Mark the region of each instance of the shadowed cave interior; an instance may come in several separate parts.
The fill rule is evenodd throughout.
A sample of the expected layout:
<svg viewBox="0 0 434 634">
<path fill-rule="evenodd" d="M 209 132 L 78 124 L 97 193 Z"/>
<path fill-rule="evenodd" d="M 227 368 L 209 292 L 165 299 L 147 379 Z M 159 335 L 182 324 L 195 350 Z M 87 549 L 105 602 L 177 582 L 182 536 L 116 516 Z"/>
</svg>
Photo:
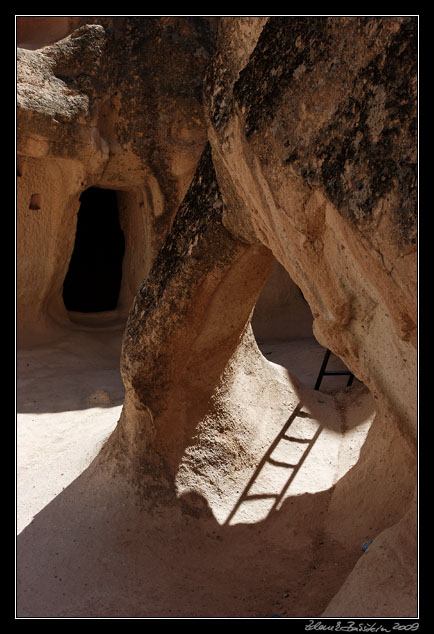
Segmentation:
<svg viewBox="0 0 434 634">
<path fill-rule="evenodd" d="M 252 317 L 252 328 L 258 347 L 267 360 L 284 367 L 307 387 L 314 388 L 326 351 L 317 340 L 313 332 L 313 316 L 309 306 L 301 291 L 281 264 L 275 259 L 266 283 L 256 304 Z M 347 376 L 326 376 L 321 379 L 321 391 L 345 389 L 348 380 Z M 334 354 L 330 354 L 326 368 L 327 372 L 344 372 L 349 370 L 342 360 Z"/>
<path fill-rule="evenodd" d="M 81 205 L 78 214 L 74 249 L 63 287 L 63 299 L 67 310 L 88 313 L 114 310 L 117 306 L 122 275 L 122 264 L 125 248 L 124 236 L 120 226 L 116 191 L 92 187 L 83 192 L 80 198 Z"/>
</svg>

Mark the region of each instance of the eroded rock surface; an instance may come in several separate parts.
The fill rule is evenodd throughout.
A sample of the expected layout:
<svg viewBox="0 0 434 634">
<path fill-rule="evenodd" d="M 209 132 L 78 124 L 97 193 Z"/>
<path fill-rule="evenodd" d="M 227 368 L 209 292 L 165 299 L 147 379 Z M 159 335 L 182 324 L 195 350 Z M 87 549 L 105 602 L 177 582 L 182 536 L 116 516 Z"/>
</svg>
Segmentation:
<svg viewBox="0 0 434 634">
<path fill-rule="evenodd" d="M 218 50 L 208 73 L 206 88 L 209 133 L 215 166 L 228 214 L 225 225 L 236 229 L 241 224 L 252 227 L 256 238 L 270 249 L 300 287 L 313 312 L 315 337 L 326 347 L 333 349 L 370 389 L 378 404 L 377 426 L 381 417 L 384 432 L 395 447 L 384 470 L 379 466 L 381 441 L 372 428 L 363 456 L 352 474 L 337 485 L 334 496 L 343 511 L 342 491 L 353 497 L 353 506 L 369 513 L 377 504 L 377 518 L 384 510 L 387 497 L 391 524 L 409 504 L 414 486 L 417 388 L 416 335 L 416 150 L 417 23 L 415 18 L 269 18 L 248 61 L 232 85 L 215 72 L 227 53 Z M 386 497 L 373 492 L 369 500 L 370 511 L 350 484 L 355 473 L 366 482 L 374 473 L 361 474 L 368 465 L 380 473 Z M 404 574 L 415 591 L 415 566 L 409 565 Z M 387 613 L 397 607 L 389 596 L 382 608 Z M 405 610 L 416 611 L 415 594 L 407 602 Z M 370 614 L 368 597 L 359 614 Z M 366 497 L 370 484 L 365 490 L 358 479 L 358 487 Z M 345 593 L 342 589 L 340 607 L 345 609 Z"/>
<path fill-rule="evenodd" d="M 114 189 L 118 192 L 121 225 L 127 241 L 120 309 L 128 311 L 137 288 L 146 275 L 171 225 L 175 213 L 191 181 L 199 158 L 207 140 L 201 92 L 203 74 L 213 48 L 215 18 L 161 18 L 148 16 L 127 18 L 80 18 L 78 23 L 59 25 L 59 34 L 74 27 L 73 31 L 57 41 L 47 42 L 40 48 L 17 48 L 17 136 L 19 193 L 20 253 L 18 272 L 20 341 L 40 338 L 44 332 L 49 336 L 56 324 L 69 325 L 62 301 L 62 286 L 71 256 L 80 194 L 91 186 Z M 42 251 L 48 254 L 42 262 L 39 255 Z M 35 275 L 40 281 L 36 287 L 33 282 Z"/>
<path fill-rule="evenodd" d="M 105 19 L 83 27 L 63 41 L 40 50 L 20 52 L 23 69 L 38 68 L 36 76 L 24 70 L 25 86 L 21 104 L 23 173 L 31 161 L 61 157 L 76 167 L 67 204 L 73 207 L 86 184 L 124 188 L 128 195 L 140 195 L 152 218 L 154 254 L 132 305 L 123 340 L 121 367 L 126 396 L 120 421 L 87 476 L 99 486 L 111 478 L 134 491 L 134 503 L 153 513 L 158 506 L 213 524 L 210 509 L 226 509 L 238 481 L 249 484 L 248 472 L 261 462 L 270 433 L 292 410 L 304 425 L 332 441 L 337 463 L 318 485 L 288 497 L 280 515 L 275 506 L 264 524 L 264 544 L 272 550 L 285 531 L 292 535 L 285 552 L 295 571 L 287 577 L 293 598 L 289 616 L 323 616 L 415 617 L 417 565 L 415 490 L 417 469 L 416 250 L 416 18 L 245 17 L 221 19 L 214 53 L 206 44 L 214 23 L 180 18 L 125 18 L 113 31 Z M 262 358 L 251 332 L 250 316 L 275 258 L 300 289 L 312 312 L 314 334 L 322 345 L 336 353 L 366 387 L 323 398 Z M 78 46 L 86 47 L 90 37 L 99 41 L 93 75 L 85 76 L 67 55 Z M 349 432 L 372 421 L 360 454 L 350 454 Z M 54 119 L 54 102 L 72 99 L 63 124 Z M 115 82 L 103 70 L 117 50 L 120 56 Z M 261 582 L 249 595 L 256 602 Z M 83 140 L 85 161 L 76 150 Z M 63 68 L 60 78 L 53 73 L 57 63 Z M 166 75 L 174 50 L 180 51 Z M 54 150 L 67 130 L 61 151 Z M 360 548 L 368 540 L 373 542 L 365 553 Z M 359 412 L 351 421 L 346 415 L 350 410 Z M 220 532 L 231 537 L 230 526 Z"/>
<path fill-rule="evenodd" d="M 222 21 L 216 51 L 208 69 L 205 89 L 208 130 L 217 180 L 224 204 L 221 222 L 245 249 L 267 246 L 301 289 L 313 313 L 315 335 L 324 346 L 333 350 L 369 388 L 377 403 L 377 416 L 356 467 L 336 484 L 329 503 L 327 532 L 343 544 L 356 534 L 379 533 L 399 521 L 413 498 L 416 470 L 416 386 L 415 307 L 416 221 L 413 177 L 416 157 L 415 120 L 415 19 L 271 18 L 255 22 L 241 19 Z M 232 316 L 225 317 L 226 343 L 216 347 L 205 325 L 219 319 L 215 302 L 205 292 L 220 276 L 220 258 L 225 252 L 221 245 L 215 255 L 210 243 L 205 260 L 195 261 L 193 235 L 187 249 L 175 222 L 174 231 L 159 256 L 153 275 L 137 296 L 124 339 L 123 373 L 129 393 L 117 434 L 125 434 L 124 447 L 141 446 L 135 439 L 143 433 L 150 447 L 176 468 L 180 448 L 190 436 L 189 428 L 205 418 L 212 427 L 220 406 L 209 397 L 222 386 L 223 369 L 236 352 L 249 310 L 238 320 L 237 339 L 229 339 Z M 402 573 L 414 590 L 400 606 L 408 616 L 415 611 L 415 557 L 408 557 Z M 201 165 L 186 204 L 191 211 L 203 198 Z M 178 249 L 188 256 L 184 264 L 203 280 L 198 288 L 186 281 L 184 266 L 178 273 Z M 194 365 L 187 360 L 194 345 L 192 335 L 205 346 Z M 397 607 L 390 593 L 376 615 L 389 614 Z M 371 614 L 369 593 L 364 595 L 360 614 Z M 202 306 L 199 331 L 195 325 L 195 304 Z M 245 276 L 238 272 L 238 293 L 245 285 Z M 188 305 L 192 316 L 177 322 L 185 309 Z M 234 280 L 236 267 L 229 257 L 227 264 Z M 156 335 L 169 325 L 171 330 L 162 340 Z M 177 220 L 183 222 L 186 207 L 182 205 Z M 184 402 L 189 405 L 187 417 L 180 413 Z M 152 328 L 149 312 L 159 316 Z M 203 406 L 193 394 L 204 394 Z M 201 231 L 211 231 L 211 218 Z M 375 561 L 375 541 L 369 556 Z M 202 365 L 211 356 L 215 363 Z M 179 354 L 183 364 L 175 368 Z M 345 589 L 341 604 L 345 610 Z"/>
<path fill-rule="evenodd" d="M 414 19 L 379 20 L 320 18 L 272 18 L 265 25 L 252 56 L 217 112 L 214 95 L 218 90 L 215 74 L 210 73 L 207 87 L 210 136 L 217 173 L 228 209 L 238 209 L 242 200 L 244 213 L 259 239 L 270 248 L 302 290 L 313 312 L 315 333 L 320 342 L 336 351 L 371 389 L 374 373 L 380 382 L 397 373 L 403 377 L 402 386 L 388 395 L 403 421 L 414 435 L 415 409 L 415 314 L 416 228 L 414 178 L 408 178 L 409 170 L 414 174 L 416 157 L 415 112 L 416 67 Z M 343 117 L 350 101 L 355 111 Z M 356 193 L 364 187 L 366 195 L 363 199 Z M 398 49 L 401 71 L 396 71 Z M 403 385 L 412 385 L 412 396 Z M 370 373 L 362 371 L 366 362 Z"/>
<path fill-rule="evenodd" d="M 121 371 L 127 392 L 123 415 L 116 433 L 116 442 L 121 444 L 121 455 L 132 453 L 140 461 L 151 447 L 175 470 L 187 438 L 210 406 L 210 400 L 232 355 L 239 345 L 256 301 L 274 259 L 268 249 L 258 245 L 247 245 L 232 237 L 222 224 L 223 206 L 212 163 L 210 148 L 206 148 L 201 159 L 195 177 L 177 214 L 171 232 L 156 259 L 147 280 L 138 291 L 131 310 L 125 332 L 122 355 Z"/>
</svg>

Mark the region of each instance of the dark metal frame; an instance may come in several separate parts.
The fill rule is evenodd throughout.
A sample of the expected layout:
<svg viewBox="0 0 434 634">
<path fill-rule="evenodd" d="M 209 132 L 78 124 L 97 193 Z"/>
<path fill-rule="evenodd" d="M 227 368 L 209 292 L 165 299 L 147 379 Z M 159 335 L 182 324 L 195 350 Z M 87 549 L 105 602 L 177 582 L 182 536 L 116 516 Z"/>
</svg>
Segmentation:
<svg viewBox="0 0 434 634">
<path fill-rule="evenodd" d="M 331 352 L 329 349 L 327 349 L 319 373 L 314 389 L 318 391 L 322 381 L 323 376 L 332 375 L 350 375 L 347 383 L 347 387 L 351 386 L 353 382 L 354 378 L 354 374 L 348 370 L 342 371 L 326 371 L 327 366 Z"/>
</svg>

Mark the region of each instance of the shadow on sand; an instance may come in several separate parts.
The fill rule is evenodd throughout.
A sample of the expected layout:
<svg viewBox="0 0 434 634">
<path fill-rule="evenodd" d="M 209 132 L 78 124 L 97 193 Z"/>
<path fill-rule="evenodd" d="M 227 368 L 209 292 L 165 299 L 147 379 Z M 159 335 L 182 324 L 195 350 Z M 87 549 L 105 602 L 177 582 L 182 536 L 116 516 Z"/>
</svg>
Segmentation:
<svg viewBox="0 0 434 634">
<path fill-rule="evenodd" d="M 296 417 L 308 416 L 299 403 L 269 447 L 224 524 L 217 522 L 205 498 L 194 491 L 177 498 L 172 483 L 163 484 L 162 478 L 150 476 L 144 489 L 133 491 L 127 479 L 107 472 L 99 457 L 83 473 L 44 508 L 17 538 L 17 617 L 21 617 L 222 618 L 226 617 L 267 618 L 278 612 L 282 617 L 318 617 L 340 587 L 361 554 L 359 549 L 339 543 L 326 531 L 326 516 L 333 488 L 319 493 L 298 495 L 281 500 L 322 430 L 321 424 L 310 439 L 291 438 L 290 426 Z M 260 471 L 280 442 L 285 439 L 304 445 L 304 451 L 297 465 L 285 465 L 290 475 L 282 490 L 269 492 L 274 501 L 266 518 L 254 524 L 230 524 L 241 504 L 246 501 Z"/>
</svg>

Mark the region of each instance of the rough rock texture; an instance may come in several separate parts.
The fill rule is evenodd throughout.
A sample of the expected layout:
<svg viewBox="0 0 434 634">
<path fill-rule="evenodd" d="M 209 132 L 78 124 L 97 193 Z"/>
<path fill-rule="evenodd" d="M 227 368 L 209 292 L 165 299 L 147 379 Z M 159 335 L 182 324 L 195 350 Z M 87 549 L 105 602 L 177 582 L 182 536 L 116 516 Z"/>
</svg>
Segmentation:
<svg viewBox="0 0 434 634">
<path fill-rule="evenodd" d="M 76 218 L 80 193 L 92 185 L 117 190 L 121 224 L 126 238 L 126 254 L 119 309 L 128 311 L 137 288 L 146 275 L 170 227 L 174 214 L 190 183 L 206 140 L 201 91 L 204 70 L 213 47 L 215 18 L 86 18 L 82 17 L 62 26 L 48 40 L 78 25 L 68 36 L 32 51 L 35 46 L 45 44 L 43 30 L 30 48 L 18 48 L 17 75 L 17 114 L 19 258 L 18 275 L 19 302 L 18 307 L 20 341 L 37 340 L 53 332 L 56 323 L 68 326 L 69 320 L 62 302 L 62 285 L 73 249 Z M 40 252 L 48 255 L 41 260 Z"/>
<path fill-rule="evenodd" d="M 328 507 L 327 532 L 343 544 L 367 534 L 377 535 L 400 520 L 414 495 L 416 463 L 415 233 L 413 181 L 407 177 L 415 162 L 415 20 L 410 19 L 271 18 L 252 35 L 250 19 L 245 22 L 248 38 L 240 38 L 240 50 L 245 52 L 248 39 L 252 55 L 232 54 L 236 30 L 243 31 L 243 18 L 222 22 L 216 53 L 209 68 L 205 88 L 209 132 L 217 178 L 224 203 L 221 222 L 242 242 L 269 248 L 299 286 L 313 313 L 315 335 L 324 346 L 332 349 L 369 388 L 377 402 L 377 415 L 357 465 L 335 485 Z M 194 251 L 201 248 L 201 237 L 183 228 L 188 240 L 180 236 L 178 226 L 196 227 L 196 222 L 183 220 L 187 211 L 195 217 L 201 204 L 209 211 L 214 206 L 214 180 L 202 163 L 170 238 L 156 261 L 154 271 L 136 298 L 125 334 L 122 372 L 128 392 L 123 414 L 112 443 L 124 454 L 152 445 L 174 474 L 190 431 L 205 417 L 211 426 L 222 403 L 209 398 L 221 386 L 223 371 L 237 347 L 254 299 L 243 298 L 244 310 L 236 319 L 238 304 L 211 299 L 224 257 L 239 294 L 251 277 L 241 273 L 216 237 L 212 240 L 219 248 L 214 254 L 211 243 L 197 264 Z M 416 614 L 416 559 L 411 540 L 407 543 L 411 553 L 402 568 L 402 575 L 413 590 L 404 597 L 397 576 L 389 581 L 398 585 L 376 608 L 375 616 L 391 615 L 398 606 L 403 617 Z M 371 592 L 364 593 L 358 614 L 372 616 Z M 333 608 L 346 611 L 344 587 Z M 180 251 L 187 259 L 188 277 L 179 263 Z M 201 356 L 195 357 L 192 337 L 200 343 Z M 201 279 L 200 289 L 190 282 L 190 276 Z M 222 304 L 235 312 L 218 314 Z M 223 333 L 213 337 L 216 320 Z M 371 557 L 372 570 L 376 566 L 375 548 Z M 212 230 L 202 223 L 201 235 Z M 399 67 L 391 70 L 391 57 Z M 199 305 L 198 327 L 194 324 Z"/>
<path fill-rule="evenodd" d="M 283 576 L 291 594 L 288 616 L 416 617 L 417 613 L 417 551 L 415 510 L 417 405 L 416 316 L 416 20 L 412 18 L 223 17 L 200 97 L 205 59 L 196 75 L 185 62 L 205 58 L 199 43 L 208 21 L 126 18 L 107 39 L 108 22 L 83 27 L 61 42 L 38 51 L 20 51 L 25 88 L 20 100 L 20 151 L 25 157 L 24 166 L 39 158 L 38 171 L 54 156 L 77 165 L 75 179 L 84 171 L 89 183 L 147 193 L 159 252 L 133 301 L 123 339 L 121 369 L 126 395 L 119 423 L 87 475 L 49 511 L 57 518 L 70 499 L 79 498 L 77 517 L 89 511 L 99 530 L 104 531 L 112 494 L 117 527 L 129 516 L 141 526 L 161 516 L 191 518 L 196 551 L 183 530 L 166 543 L 177 563 L 180 548 L 191 552 L 195 593 L 203 581 L 201 547 L 216 567 L 215 545 L 205 541 L 200 522 L 236 547 L 222 549 L 223 568 L 215 576 L 220 615 L 237 614 L 237 604 L 225 594 L 228 572 L 244 583 L 252 605 L 269 606 Z M 316 339 L 337 354 L 365 386 L 324 396 L 302 385 L 288 372 L 265 361 L 255 342 L 250 324 L 252 312 L 275 260 L 286 270 L 310 307 Z M 282 416 L 296 422 L 290 442 L 306 443 L 308 430 L 334 439 L 331 471 L 321 480 L 319 465 L 327 450 L 308 465 L 306 486 L 288 497 L 280 510 L 275 503 L 261 526 L 263 541 L 257 540 L 254 513 L 243 511 L 247 529 L 229 524 L 239 503 L 240 483 L 248 490 L 250 473 L 263 466 L 265 447 L 273 446 L 270 428 L 283 434 Z M 154 553 L 145 553 L 146 535 L 161 529 L 145 528 L 125 548 L 138 573 L 129 614 L 150 614 L 139 571 L 154 567 Z M 54 557 L 41 537 L 38 566 L 23 562 L 22 612 L 33 616 L 58 588 L 50 576 L 42 600 L 31 598 L 39 568 Z M 64 614 L 125 614 L 110 591 L 91 605 L 57 608 Z M 102 68 L 119 49 L 119 95 L 108 83 Z M 95 58 L 91 77 L 83 73 L 78 54 L 90 47 Z M 191 614 L 182 581 L 170 591 L 183 597 L 176 615 Z M 150 127 L 142 129 L 131 115 L 136 100 Z M 145 88 L 160 86 L 161 92 L 133 90 L 134 68 Z M 22 540 L 29 553 L 38 526 L 30 526 Z M 354 429 L 360 432 L 356 454 L 344 440 Z M 114 579 L 125 574 L 122 556 L 110 570 Z M 166 63 L 179 44 L 180 55 L 168 77 Z M 198 45 L 183 56 L 181 43 L 191 38 Z M 252 497 L 264 504 L 272 497 L 265 488 Z M 57 104 L 64 100 L 64 121 L 57 127 Z M 77 596 L 81 572 L 70 582 L 71 596 Z M 275 566 L 260 579 L 258 573 L 270 558 Z M 188 176 L 202 155 L 187 194 Z M 285 461 L 272 457 L 273 466 L 286 470 Z M 75 157 L 75 142 L 82 143 L 82 160 Z M 119 536 L 111 527 L 107 532 L 115 547 Z M 95 96 L 107 91 L 111 98 L 100 103 Z M 115 587 L 102 573 L 98 583 Z M 78 194 L 71 193 L 68 203 L 73 209 Z M 373 542 L 365 554 L 360 546 L 368 540 Z M 138 187 L 144 172 L 148 189 Z M 359 429 L 371 424 L 366 439 Z M 89 490 L 102 500 L 93 505 Z M 156 49 L 162 64 L 151 61 Z"/>
<path fill-rule="evenodd" d="M 121 372 L 127 393 L 121 420 L 110 445 L 121 447 L 121 460 L 129 453 L 140 462 L 151 444 L 168 464 L 173 476 L 186 443 L 195 427 L 210 407 L 210 399 L 230 358 L 239 345 L 258 296 L 266 279 L 273 260 L 269 250 L 261 246 L 249 246 L 233 238 L 222 224 L 223 205 L 211 160 L 210 148 L 208 146 L 201 159 L 195 177 L 177 214 L 170 234 L 155 261 L 147 279 L 136 295 L 126 326 L 121 361 Z"/>
<path fill-rule="evenodd" d="M 224 81 L 221 69 L 228 63 L 225 45 L 227 34 L 222 23 L 216 55 L 210 67 L 205 88 L 210 139 L 216 171 L 228 215 L 225 221 L 227 227 L 251 226 L 258 240 L 269 247 L 302 291 L 314 315 L 314 333 L 320 343 L 336 352 L 353 372 L 368 386 L 377 402 L 378 414 L 356 469 L 336 487 L 329 514 L 343 511 L 346 497 L 361 515 L 373 511 L 386 527 L 399 519 L 410 503 L 415 482 L 415 447 L 417 414 L 416 357 L 416 154 L 417 22 L 415 18 L 300 18 L 270 18 L 263 28 L 252 55 L 233 83 Z M 376 616 L 391 614 L 396 607 L 410 614 L 416 614 L 416 554 L 409 539 L 411 565 L 403 564 L 403 574 L 414 592 L 404 600 L 397 583 L 395 600 L 389 594 Z M 359 615 L 370 615 L 375 583 L 359 603 Z M 333 609 L 346 609 L 344 587 Z M 388 461 L 380 458 L 388 447 Z M 238 58 L 234 56 L 233 67 L 238 68 Z M 413 514 L 412 535 L 416 528 Z"/>
<path fill-rule="evenodd" d="M 213 154 L 224 200 L 234 193 L 225 187 L 228 171 L 237 190 L 234 205 L 244 200 L 244 210 L 261 241 L 269 247 L 300 287 L 313 312 L 315 333 L 320 342 L 335 350 L 371 389 L 374 375 L 377 385 L 396 374 L 402 377 L 402 386 L 387 395 L 408 431 L 414 433 L 415 411 L 415 373 L 411 361 L 415 354 L 415 281 L 416 261 L 414 195 L 407 187 L 407 172 L 415 169 L 416 140 L 414 133 L 416 74 L 414 40 L 415 21 L 411 19 L 381 20 L 319 18 L 299 19 L 275 18 L 267 23 L 249 62 L 234 85 L 233 95 L 226 93 L 224 107 L 216 104 L 215 95 L 220 87 L 211 71 L 207 86 Z M 363 218 L 364 201 L 357 208 L 360 220 L 349 206 L 330 198 L 327 169 L 331 169 L 340 188 L 348 192 L 357 186 L 374 192 L 377 202 L 370 207 L 369 217 Z M 387 157 L 373 170 L 368 166 L 363 180 L 352 175 L 364 165 L 371 165 L 366 152 L 382 152 L 387 139 Z M 402 72 L 395 71 L 391 78 L 385 77 L 384 70 L 389 55 L 396 54 L 396 42 L 400 42 Z M 317 160 L 322 170 L 310 168 L 309 178 L 286 157 L 298 152 L 305 163 Z M 322 145 L 331 153 L 346 155 L 340 172 L 328 163 Z M 340 113 L 352 99 L 358 102 L 362 115 L 346 118 Z M 398 129 L 396 121 L 397 102 L 407 103 L 407 113 Z M 300 51 L 299 60 L 310 59 L 305 50 L 315 57 L 309 67 L 295 63 L 295 51 Z M 380 106 L 373 99 L 374 91 L 387 92 L 388 98 Z M 358 133 L 362 145 L 359 153 L 352 140 Z M 367 132 L 359 123 L 360 117 L 370 122 Z M 378 190 L 375 179 L 383 179 L 385 186 Z M 398 212 L 402 214 L 401 223 L 396 222 Z M 362 368 L 369 364 L 369 376 Z M 388 165 L 397 165 L 390 173 Z M 303 138 L 302 146 L 294 141 Z M 309 133 L 309 143 L 303 143 Z"/>
</svg>

